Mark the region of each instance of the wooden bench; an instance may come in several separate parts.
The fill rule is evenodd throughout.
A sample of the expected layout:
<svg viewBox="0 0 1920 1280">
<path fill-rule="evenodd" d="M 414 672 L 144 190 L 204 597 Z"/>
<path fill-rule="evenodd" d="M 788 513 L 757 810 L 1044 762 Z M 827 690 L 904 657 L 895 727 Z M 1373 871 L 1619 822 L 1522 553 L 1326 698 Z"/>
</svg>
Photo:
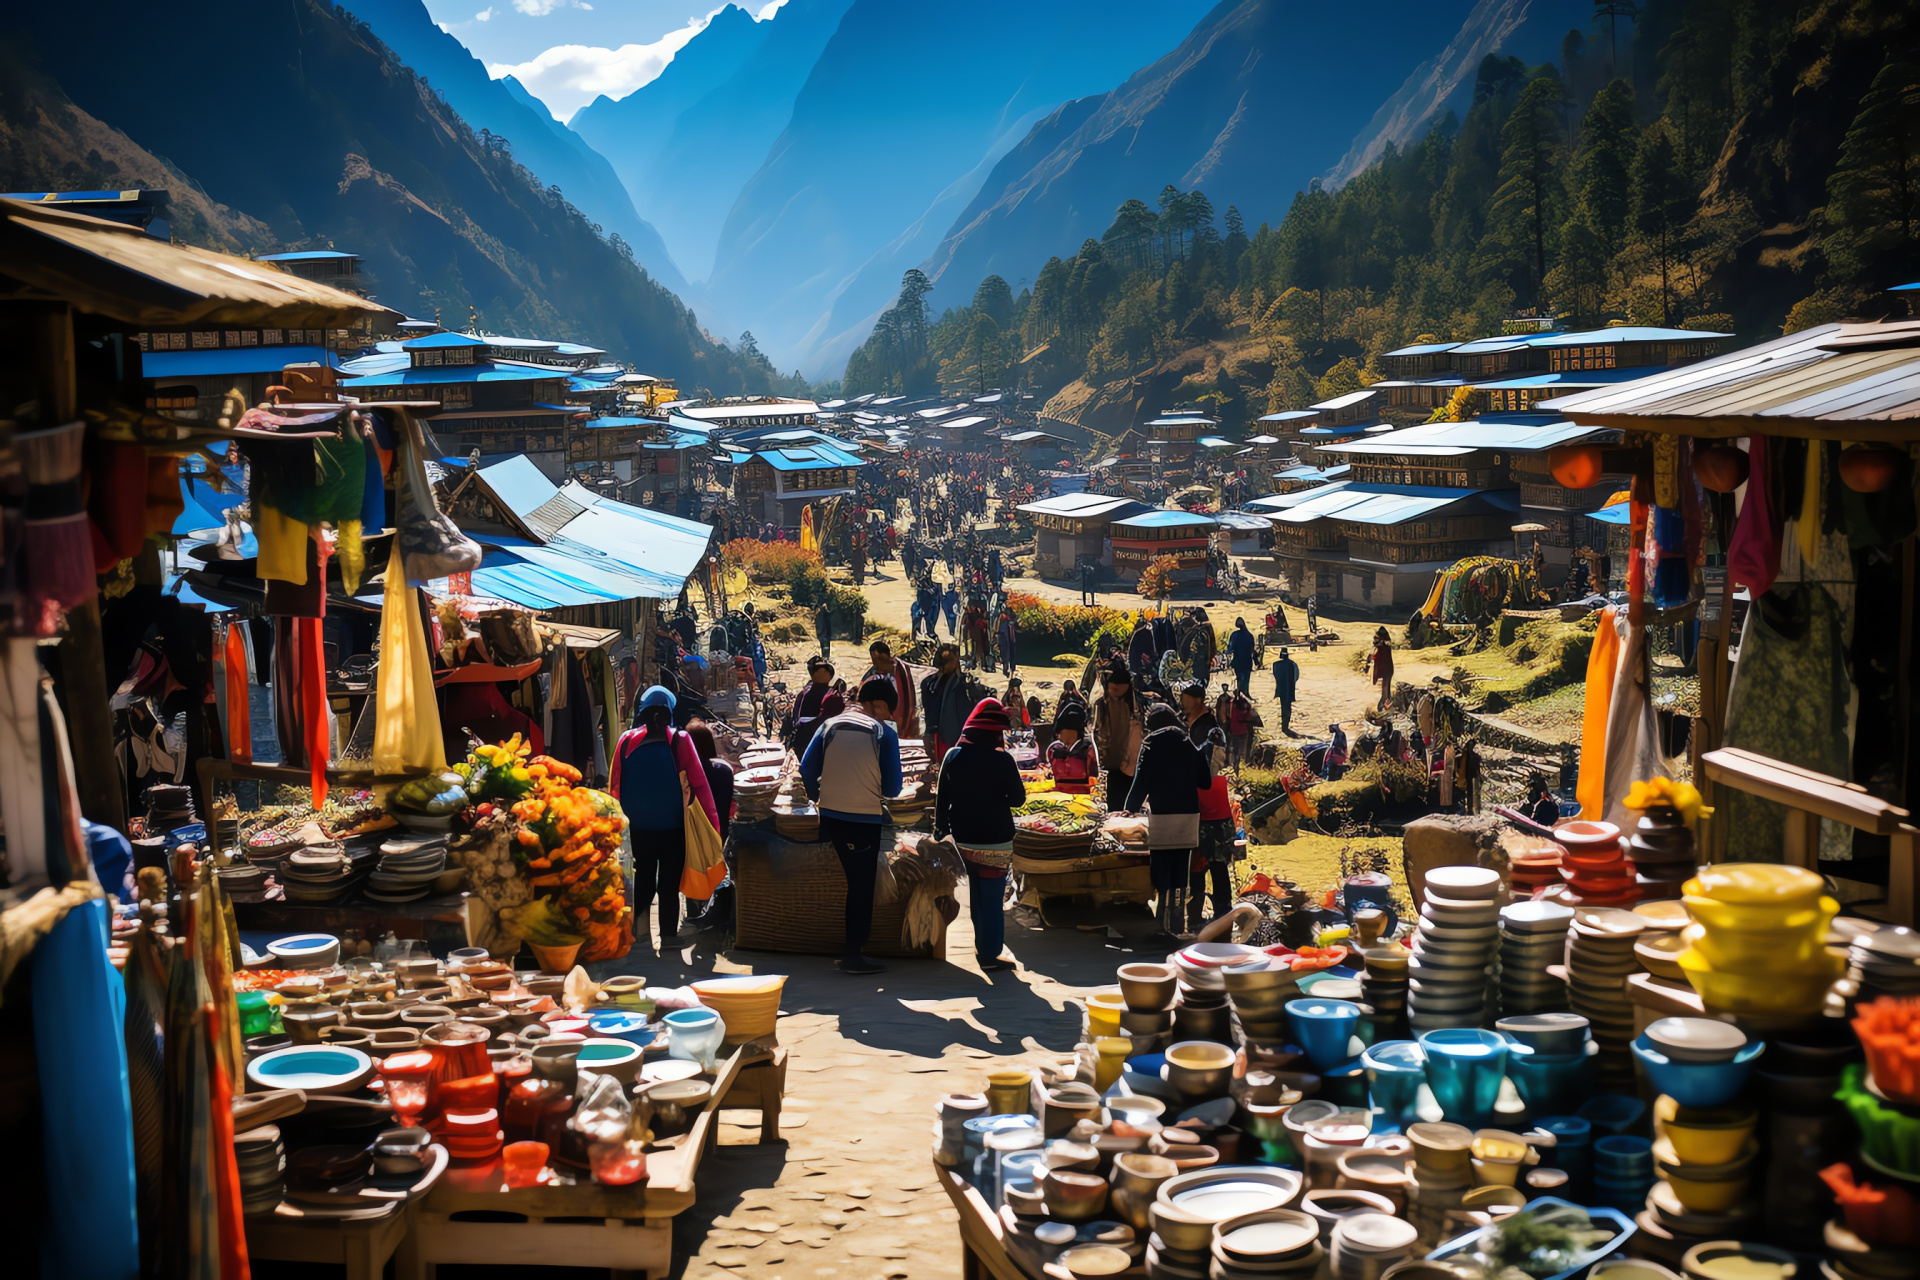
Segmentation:
<svg viewBox="0 0 1920 1280">
<path fill-rule="evenodd" d="M 418 1189 L 383 1206 L 369 1205 L 369 1217 L 346 1217 L 284 1203 L 271 1215 L 246 1219 L 245 1230 L 248 1254 L 252 1262 L 322 1262 L 343 1266 L 348 1280 L 381 1280 L 388 1260 L 403 1246 L 423 1201 L 448 1168 L 444 1149 L 435 1145 L 439 1166 Z"/>
<path fill-rule="evenodd" d="M 1004 1228 L 979 1191 L 954 1171 L 936 1163 L 936 1172 L 958 1215 L 963 1280 L 1030 1280 L 1026 1272 L 1010 1257 L 1006 1245 Z"/>
<path fill-rule="evenodd" d="M 672 1219 L 695 1203 L 695 1176 L 704 1151 L 714 1143 L 721 1100 L 735 1088 L 744 1053 L 737 1051 L 716 1067 L 712 1096 L 688 1133 L 648 1153 L 648 1181 L 636 1187 L 607 1187 L 585 1181 L 576 1184 L 506 1188 L 498 1159 L 450 1171 L 420 1206 L 396 1260 L 396 1280 L 431 1280 L 439 1263 L 604 1267 L 618 1276 L 661 1280 L 672 1268 Z M 480 1213 L 520 1215 L 519 1221 L 477 1221 L 458 1215 Z"/>
</svg>

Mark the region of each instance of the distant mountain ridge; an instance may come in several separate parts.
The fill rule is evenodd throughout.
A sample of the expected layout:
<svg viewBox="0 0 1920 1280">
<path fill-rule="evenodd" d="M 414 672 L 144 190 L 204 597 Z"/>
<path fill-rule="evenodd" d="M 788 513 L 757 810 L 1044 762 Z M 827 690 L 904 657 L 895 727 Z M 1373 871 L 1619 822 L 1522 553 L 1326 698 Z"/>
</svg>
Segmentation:
<svg viewBox="0 0 1920 1280">
<path fill-rule="evenodd" d="M 1012 281 L 1053 255 L 1071 254 L 1087 237 L 1099 238 L 1128 198 L 1152 199 L 1164 186 L 1204 189 L 1217 211 L 1237 204 L 1250 223 L 1281 217 L 1295 194 L 1322 173 L 1423 60 L 1470 19 L 1468 0 L 1403 0 L 1371 6 L 1370 41 L 1356 63 L 1352 11 L 1332 6 L 1303 6 L 1283 0 L 1230 0 L 1209 13 L 1177 47 L 1106 94 L 1061 107 L 1004 158 L 922 268 L 935 283 L 935 308 L 966 301 L 984 275 L 999 274 Z M 1482 0 L 1482 6 L 1504 4 L 1524 10 L 1528 0 Z"/>
<path fill-rule="evenodd" d="M 641 212 L 656 225 L 685 275 L 699 282 L 709 278 L 723 225 L 738 193 L 761 165 L 791 118 L 794 99 L 853 0 L 788 0 L 773 16 L 744 33 L 733 18 L 715 30 L 721 15 L 682 49 L 658 80 L 616 102 L 602 97 L 574 116 L 570 126 L 614 162 Z M 709 41 L 726 45 L 716 55 L 707 49 Z"/>
<path fill-rule="evenodd" d="M 421 0 L 345 0 L 344 6 L 444 98 L 476 132 L 483 129 L 509 140 L 515 158 L 550 187 L 557 186 L 584 215 L 627 240 L 639 262 L 669 288 L 684 295 L 687 283 L 658 232 L 636 210 L 627 186 L 605 157 L 553 117 L 547 108 L 510 77 L 496 81 L 460 41 L 434 23 Z"/>
<path fill-rule="evenodd" d="M 464 325 L 470 305 L 487 328 L 590 342 L 684 386 L 723 393 L 767 388 L 766 364 L 709 340 L 683 302 L 596 232 L 589 220 L 499 147 L 491 147 L 365 26 L 318 0 L 262 5 L 246 0 L 200 0 L 194 26 L 139 0 L 95 0 L 87 40 L 73 41 L 68 15 L 42 7 L 13 7 L 0 20 L 0 48 L 38 52 L 39 66 L 81 109 L 176 168 L 222 206 L 210 241 L 250 248 L 333 244 L 360 254 L 373 296 L 396 310 Z M 177 69 L 204 55 L 203 30 L 221 32 L 221 47 L 272 100 L 241 105 L 227 77 L 179 75 Z M 14 127 L 33 128 L 44 147 L 63 146 L 63 135 L 27 120 Z M 0 183 L 13 190 L 9 155 L 0 155 Z M 73 157 L 70 171 L 81 174 L 93 158 Z"/>
</svg>

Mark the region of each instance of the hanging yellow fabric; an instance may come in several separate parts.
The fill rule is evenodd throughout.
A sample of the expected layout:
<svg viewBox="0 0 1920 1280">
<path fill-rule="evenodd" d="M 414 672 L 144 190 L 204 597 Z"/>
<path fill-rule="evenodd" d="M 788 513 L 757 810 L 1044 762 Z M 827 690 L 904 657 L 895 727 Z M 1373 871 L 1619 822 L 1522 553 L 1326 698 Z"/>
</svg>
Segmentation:
<svg viewBox="0 0 1920 1280">
<path fill-rule="evenodd" d="M 376 773 L 389 774 L 440 771 L 446 767 L 440 720 L 422 620 L 412 590 L 407 586 L 398 537 L 394 539 L 387 568 L 382 609 L 373 756 Z"/>
<path fill-rule="evenodd" d="M 1826 451 L 1822 441 L 1809 441 L 1804 472 L 1805 479 L 1800 509 L 1796 517 L 1796 534 L 1804 565 L 1812 566 L 1818 556 L 1823 518 L 1822 501 L 1825 490 L 1823 470 Z"/>
<path fill-rule="evenodd" d="M 357 593 L 365 575 L 365 556 L 363 544 L 363 526 L 361 520 L 344 520 L 337 526 L 338 536 L 336 549 L 340 557 L 343 584 L 349 596 Z"/>
<path fill-rule="evenodd" d="M 1613 607 L 1601 610 L 1594 634 L 1586 680 L 1580 764 L 1575 794 L 1581 805 L 1581 818 L 1600 821 L 1605 805 L 1606 788 L 1607 728 L 1621 645 Z"/>
<path fill-rule="evenodd" d="M 307 582 L 307 541 L 310 535 L 309 527 L 274 508 L 263 506 L 255 502 L 251 520 L 259 548 L 257 574 L 261 580 L 277 580 L 303 587 Z"/>
<path fill-rule="evenodd" d="M 818 549 L 814 534 L 812 504 L 803 506 L 800 516 L 799 538 L 802 551 L 814 551 Z"/>
</svg>

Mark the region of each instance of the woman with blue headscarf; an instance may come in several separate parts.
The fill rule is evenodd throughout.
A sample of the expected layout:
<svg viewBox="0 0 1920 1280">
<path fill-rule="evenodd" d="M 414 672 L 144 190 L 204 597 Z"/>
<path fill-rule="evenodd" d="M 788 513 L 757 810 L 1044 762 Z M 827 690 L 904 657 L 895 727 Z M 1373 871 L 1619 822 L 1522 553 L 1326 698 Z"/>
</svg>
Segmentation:
<svg viewBox="0 0 1920 1280">
<path fill-rule="evenodd" d="M 721 826 L 702 762 L 691 736 L 671 726 L 675 698 L 666 688 L 656 685 L 646 690 L 636 705 L 635 727 L 623 734 L 616 746 L 608 788 L 619 801 L 631 831 L 635 867 L 634 914 L 642 929 L 658 889 L 660 946 L 667 947 L 678 941 L 680 914 L 680 880 L 685 864 L 685 807 L 697 798 L 717 833 Z"/>
</svg>

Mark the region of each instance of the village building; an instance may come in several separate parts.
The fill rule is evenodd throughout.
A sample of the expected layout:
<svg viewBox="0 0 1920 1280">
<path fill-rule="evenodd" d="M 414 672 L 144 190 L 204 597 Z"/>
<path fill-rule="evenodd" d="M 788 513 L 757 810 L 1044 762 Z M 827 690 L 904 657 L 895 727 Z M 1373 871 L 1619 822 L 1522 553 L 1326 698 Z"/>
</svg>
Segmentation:
<svg viewBox="0 0 1920 1280">
<path fill-rule="evenodd" d="M 744 501 L 754 516 L 784 528 L 798 527 L 802 509 L 836 498 L 851 497 L 856 491 L 857 471 L 867 463 L 842 444 L 819 442 L 802 445 L 753 449 L 728 449 L 727 458 L 732 465 L 732 489 L 735 499 Z"/>
<path fill-rule="evenodd" d="M 1110 528 L 1114 571 L 1123 582 L 1135 582 L 1154 560 L 1166 555 L 1178 563 L 1170 578 L 1175 585 L 1203 585 L 1207 578 L 1211 541 L 1217 522 L 1213 516 L 1179 510 L 1155 509 L 1112 521 Z"/>
<path fill-rule="evenodd" d="M 1061 493 L 1016 508 L 1031 519 L 1035 529 L 1034 571 L 1041 576 L 1073 576 L 1082 558 L 1090 559 L 1107 571 L 1115 567 L 1113 546 L 1110 540 L 1112 522 L 1151 511 L 1145 504 L 1131 498 L 1082 491 Z"/>
</svg>

